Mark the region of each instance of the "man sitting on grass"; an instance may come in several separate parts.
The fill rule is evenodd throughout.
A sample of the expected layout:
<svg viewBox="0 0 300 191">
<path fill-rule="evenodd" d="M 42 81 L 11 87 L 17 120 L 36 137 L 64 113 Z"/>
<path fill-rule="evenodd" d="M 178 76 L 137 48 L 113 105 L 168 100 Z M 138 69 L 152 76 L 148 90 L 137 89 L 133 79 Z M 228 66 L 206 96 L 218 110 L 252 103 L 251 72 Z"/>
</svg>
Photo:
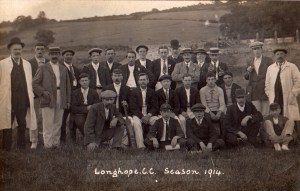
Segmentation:
<svg viewBox="0 0 300 191">
<path fill-rule="evenodd" d="M 153 150 L 156 148 L 160 148 L 163 149 L 167 145 L 171 145 L 174 149 L 177 144 L 181 145 L 180 146 L 180 148 L 185 148 L 185 143 L 184 134 L 182 130 L 178 121 L 170 116 L 171 114 L 171 106 L 168 104 L 162 104 L 160 108 L 160 113 L 162 116 L 162 118 L 158 119 L 150 128 L 149 132 L 146 139 L 145 140 L 145 144 L 148 149 Z"/>
<path fill-rule="evenodd" d="M 280 115 L 281 109 L 278 103 L 273 103 L 271 104 L 270 105 L 270 110 L 269 115 L 265 118 L 264 127 L 261 133 L 265 143 L 273 143 L 274 147 L 276 151 L 287 150 L 289 150 L 288 146 L 289 142 L 293 140 L 294 125 L 294 121 L 287 118 L 282 115 Z M 282 144 L 281 146 L 279 145 Z"/>
<path fill-rule="evenodd" d="M 196 117 L 192 119 L 188 119 L 186 123 L 187 133 L 187 147 L 192 151 L 201 149 L 203 151 L 207 151 L 209 152 L 214 151 L 220 148 L 225 145 L 224 141 L 222 139 L 218 139 L 218 134 L 215 128 L 215 127 L 211 121 L 209 114 L 205 113 L 206 108 L 203 104 L 198 103 L 194 105 L 191 108 L 195 116 Z"/>
</svg>

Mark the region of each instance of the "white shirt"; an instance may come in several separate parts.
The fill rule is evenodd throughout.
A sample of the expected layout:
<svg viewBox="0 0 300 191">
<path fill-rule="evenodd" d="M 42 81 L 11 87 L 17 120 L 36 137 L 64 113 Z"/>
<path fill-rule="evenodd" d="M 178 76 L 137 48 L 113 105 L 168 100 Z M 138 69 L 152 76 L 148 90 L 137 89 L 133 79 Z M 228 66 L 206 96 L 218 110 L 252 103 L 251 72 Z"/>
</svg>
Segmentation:
<svg viewBox="0 0 300 191">
<path fill-rule="evenodd" d="M 130 87 L 131 88 L 137 87 L 136 82 L 134 76 L 134 71 L 135 65 L 133 66 L 128 65 L 129 71 L 129 75 L 126 85 Z"/>
<path fill-rule="evenodd" d="M 164 76 L 163 69 L 165 63 L 166 66 L 166 74 L 168 74 L 168 63 L 167 59 L 163 60 L 161 57 L 161 69 L 160 78 L 163 74 Z"/>
<path fill-rule="evenodd" d="M 45 64 L 46 61 L 45 58 L 39 58 L 35 57 L 36 60 L 38 64 L 42 64 L 41 63 Z"/>
<path fill-rule="evenodd" d="M 237 102 L 237 105 L 239 109 L 239 110 L 243 112 L 245 108 L 245 104 L 244 106 L 240 106 Z"/>
<path fill-rule="evenodd" d="M 279 119 L 277 118 L 275 118 L 273 117 L 274 124 L 278 125 L 277 124 L 279 123 Z"/>
<path fill-rule="evenodd" d="M 146 60 L 144 60 L 144 61 L 140 59 L 139 62 L 140 60 L 141 65 L 145 67 L 146 69 Z"/>
<path fill-rule="evenodd" d="M 187 103 L 190 103 L 190 89 L 187 89 L 185 88 L 186 93 L 187 97 Z M 191 107 L 191 106 L 190 105 L 190 107 Z"/>
<path fill-rule="evenodd" d="M 215 62 L 211 61 L 211 62 L 216 69 L 218 68 L 219 64 L 219 60 L 218 60 Z M 216 70 L 216 79 L 218 79 L 219 75 L 218 77 L 218 72 Z"/>
<path fill-rule="evenodd" d="M 203 118 L 200 119 L 200 120 L 197 118 L 195 118 L 198 125 L 202 125 L 201 124 L 203 120 Z"/>
<path fill-rule="evenodd" d="M 88 104 L 87 97 L 89 88 L 85 89 L 81 88 L 81 91 L 83 95 L 84 100 L 84 104 L 87 105 Z"/>
<path fill-rule="evenodd" d="M 96 72 L 96 85 L 97 87 L 101 87 L 101 83 L 100 82 L 98 73 L 99 63 L 95 64 L 92 62 L 92 65 L 94 69 Z"/>
<path fill-rule="evenodd" d="M 56 87 L 60 87 L 60 74 L 59 67 L 59 63 L 57 63 L 55 64 L 50 61 L 50 64 L 56 77 Z"/>
<path fill-rule="evenodd" d="M 166 141 L 167 139 L 166 134 L 167 128 L 166 130 L 166 125 L 169 124 L 169 120 L 167 121 L 164 119 L 163 118 L 164 126 L 163 133 L 161 138 L 160 141 Z"/>
<path fill-rule="evenodd" d="M 113 83 L 115 89 L 117 94 L 116 101 L 116 107 L 119 108 L 119 98 L 120 92 L 121 84 L 122 83 L 118 84 Z"/>
<path fill-rule="evenodd" d="M 184 62 L 186 66 L 187 65 L 189 68 L 191 63 L 191 62 L 188 63 Z"/>
<path fill-rule="evenodd" d="M 198 61 L 198 66 L 199 64 L 200 68 L 203 66 L 204 62 L 199 63 Z"/>
<path fill-rule="evenodd" d="M 147 111 L 146 98 L 147 89 L 148 88 L 144 89 L 141 88 L 142 97 L 143 101 L 142 112 L 145 117 L 147 115 Z"/>
<path fill-rule="evenodd" d="M 74 73 L 73 86 L 77 86 L 77 81 L 75 76 L 75 72 L 74 71 L 72 67 L 72 72 L 70 66 L 72 66 L 72 63 L 68 64 L 65 62 L 64 63 L 64 64 L 73 75 Z"/>
<path fill-rule="evenodd" d="M 109 116 L 109 109 L 105 108 L 105 116 L 107 120 Z"/>
<path fill-rule="evenodd" d="M 114 62 L 110 63 L 107 61 L 108 66 L 110 70 L 111 70 L 113 63 Z"/>
<path fill-rule="evenodd" d="M 254 63 L 254 67 L 257 74 L 258 74 L 260 65 L 262 60 L 262 55 L 260 58 L 256 58 L 255 56 Z"/>
</svg>

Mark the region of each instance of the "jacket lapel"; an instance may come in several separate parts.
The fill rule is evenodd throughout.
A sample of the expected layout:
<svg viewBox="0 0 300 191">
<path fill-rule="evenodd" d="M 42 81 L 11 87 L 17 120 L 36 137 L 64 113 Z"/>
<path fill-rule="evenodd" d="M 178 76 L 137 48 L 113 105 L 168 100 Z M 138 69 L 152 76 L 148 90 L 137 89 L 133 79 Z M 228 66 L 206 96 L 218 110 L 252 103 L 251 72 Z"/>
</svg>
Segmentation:
<svg viewBox="0 0 300 191">
<path fill-rule="evenodd" d="M 49 61 L 46 65 L 46 67 L 51 74 L 55 77 L 55 75 L 53 70 L 50 64 L 50 63 Z M 56 79 L 57 78 L 55 78 L 55 79 Z"/>
</svg>

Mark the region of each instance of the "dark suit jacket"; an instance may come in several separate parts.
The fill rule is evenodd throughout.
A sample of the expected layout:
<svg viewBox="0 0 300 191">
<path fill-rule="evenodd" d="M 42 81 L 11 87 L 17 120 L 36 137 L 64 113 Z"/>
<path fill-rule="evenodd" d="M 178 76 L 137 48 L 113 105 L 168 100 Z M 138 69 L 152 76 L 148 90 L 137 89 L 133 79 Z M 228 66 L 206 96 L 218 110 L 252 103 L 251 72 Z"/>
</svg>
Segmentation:
<svg viewBox="0 0 300 191">
<path fill-rule="evenodd" d="M 172 108 L 174 113 L 176 114 L 174 115 L 178 115 L 179 114 L 180 106 L 179 100 L 175 91 L 171 89 L 169 91 L 169 103 L 167 104 L 170 104 Z M 158 100 L 158 108 L 160 108 L 162 104 L 165 104 L 166 102 L 166 96 L 163 88 L 160 89 L 155 92 Z"/>
<path fill-rule="evenodd" d="M 180 106 L 180 108 L 179 113 L 186 112 L 187 110 L 187 105 L 188 107 L 186 92 L 184 86 L 180 87 L 175 90 L 177 94 L 179 100 Z M 201 103 L 200 99 L 200 95 L 198 90 L 192 87 L 190 89 L 190 107 L 197 103 Z"/>
<path fill-rule="evenodd" d="M 206 86 L 207 82 L 206 81 L 206 76 L 208 72 L 208 68 L 210 63 L 206 62 L 201 66 L 203 67 L 200 67 L 200 79 L 198 84 L 198 88 L 196 89 L 200 90 L 202 87 Z"/>
<path fill-rule="evenodd" d="M 152 88 L 155 87 L 156 82 L 152 73 L 144 67 L 139 64 L 135 64 L 134 73 L 135 80 L 136 82 L 137 87 L 138 85 L 138 78 L 140 73 L 146 73 L 148 75 L 149 81 L 148 87 Z M 127 84 L 127 83 L 129 76 L 129 72 L 128 64 L 124 64 L 126 65 L 122 65 L 119 67 L 122 71 L 123 77 L 123 84 Z"/>
<path fill-rule="evenodd" d="M 101 62 L 100 65 L 107 69 L 110 73 L 110 80 L 109 84 L 112 84 L 113 82 L 111 77 L 114 69 L 116 69 L 120 67 L 121 65 L 121 64 L 117 62 L 113 62 L 111 70 L 109 67 L 107 63 L 107 61 L 103 61 L 105 62 Z"/>
<path fill-rule="evenodd" d="M 119 99 L 119 110 L 124 117 L 125 115 L 124 107 L 123 107 L 121 102 L 124 101 L 126 101 L 128 104 L 129 107 L 130 103 L 130 99 L 131 91 L 129 87 L 124 84 L 121 84 Z M 109 85 L 105 87 L 104 86 L 104 90 L 111 90 L 115 92 L 116 92 L 116 90 L 113 84 L 111 84 Z M 128 110 L 128 115 L 130 115 L 130 110 L 129 112 Z M 129 108 L 127 109 L 129 110 Z M 116 102 L 116 99 L 115 100 Z"/>
<path fill-rule="evenodd" d="M 102 87 L 104 87 L 110 84 L 111 80 L 110 74 L 108 69 L 107 69 L 100 65 L 98 69 L 98 73 L 99 79 L 100 82 Z M 95 71 L 91 63 L 86 66 L 84 66 L 83 70 L 82 68 L 82 73 L 86 73 L 89 74 L 90 78 L 90 87 L 94 89 L 96 89 L 96 78 L 97 76 Z"/>
<path fill-rule="evenodd" d="M 186 124 L 187 138 L 191 138 L 192 139 L 196 142 L 198 143 L 203 142 L 206 144 L 209 143 L 213 143 L 217 140 L 219 135 L 218 134 L 215 128 L 215 127 L 211 121 L 209 114 L 205 114 L 203 119 L 200 125 L 199 126 L 195 118 L 186 120 Z"/>
<path fill-rule="evenodd" d="M 271 58 L 265 57 L 263 55 L 262 60 L 259 69 L 259 71 L 258 75 L 254 69 L 252 72 L 251 73 L 245 72 L 244 77 L 247 80 L 249 80 L 247 87 L 247 95 L 248 93 L 250 97 L 249 97 L 251 101 L 254 100 L 268 100 L 268 98 L 266 94 L 265 93 L 265 82 L 267 69 L 273 62 Z M 247 69 L 248 67 L 248 66 L 252 66 L 254 68 L 254 58 L 253 58 L 247 61 Z"/>
<path fill-rule="evenodd" d="M 88 113 L 87 106 L 95 104 L 100 102 L 99 96 L 96 90 L 89 88 L 87 98 L 87 105 L 84 104 L 84 99 L 83 95 L 81 91 L 81 88 L 77 88 L 79 89 L 74 90 L 72 94 L 71 103 L 71 113 L 74 114 L 86 114 Z"/>
<path fill-rule="evenodd" d="M 32 71 L 32 76 L 34 77 L 39 66 L 39 64 L 38 64 L 36 59 L 34 56 L 32 59 L 28 60 L 31 65 Z M 45 59 L 45 63 L 48 63 L 50 61 L 47 59 Z"/>
<path fill-rule="evenodd" d="M 152 62 L 152 72 L 154 75 L 154 76 L 156 83 L 159 79 L 159 77 L 161 73 L 161 58 L 157 59 L 153 61 Z M 172 59 L 168 58 L 167 60 L 168 64 L 168 74 L 171 75 L 173 71 L 176 64 L 176 62 Z M 171 84 L 171 89 L 175 90 L 176 86 L 176 82 L 171 81 L 173 82 Z"/>
<path fill-rule="evenodd" d="M 164 122 L 162 117 L 155 122 L 153 126 L 150 126 L 149 132 L 147 136 L 149 139 L 154 137 L 157 138 L 157 139 L 159 142 L 162 137 L 164 128 Z M 171 139 L 171 141 L 174 136 L 179 136 L 180 138 L 184 138 L 184 134 L 182 130 L 178 121 L 178 120 L 175 119 L 171 117 L 169 120 L 169 129 L 167 129 L 165 130 L 170 132 L 169 133 Z"/>
<path fill-rule="evenodd" d="M 72 72 L 63 64 L 65 63 L 61 63 L 62 66 L 66 67 L 67 70 L 69 75 L 70 84 L 72 88 L 72 90 L 74 90 L 80 87 L 79 81 L 77 80 L 79 80 L 80 70 L 72 64 L 75 76 L 77 82 L 77 86 L 74 87 L 73 85 Z"/>
<path fill-rule="evenodd" d="M 84 144 L 87 145 L 94 142 L 100 144 L 101 140 L 100 138 L 104 128 L 105 124 L 105 113 L 104 104 L 102 103 L 93 104 L 89 111 L 84 126 Z M 118 118 L 118 124 L 116 125 L 124 125 L 125 123 L 125 119 L 124 121 L 123 117 L 120 112 L 116 109 L 115 105 L 113 105 L 110 110 L 109 117 L 109 121 L 111 121 L 114 117 Z"/>
<path fill-rule="evenodd" d="M 238 85 L 234 83 L 232 83 L 231 91 L 231 95 L 232 103 L 235 103 L 236 102 L 235 95 L 235 91 L 236 89 L 240 89 L 242 88 Z M 225 87 L 225 83 L 224 83 L 219 86 L 222 90 L 223 90 L 225 102 L 225 103 L 227 107 L 228 100 Z"/>
<path fill-rule="evenodd" d="M 131 92 L 130 101 L 130 109 L 133 115 L 138 116 L 136 117 L 142 118 L 143 116 L 142 111 L 143 101 L 141 89 L 139 87 L 135 89 L 134 88 Z M 156 115 L 159 109 L 158 108 L 158 103 L 157 98 L 153 89 L 147 88 L 146 97 L 147 113 L 151 113 L 152 115 Z"/>
<path fill-rule="evenodd" d="M 39 67 L 33 80 L 32 84 L 34 93 L 41 98 L 40 108 L 48 107 L 52 108 L 56 107 L 57 91 L 56 77 L 52 68 L 50 64 L 50 62 L 47 63 L 39 66 Z M 57 64 L 59 65 L 60 77 L 60 82 L 61 104 L 61 108 L 66 109 L 68 104 L 72 103 L 71 102 L 71 88 L 67 68 L 61 65 L 62 64 Z M 44 92 L 49 92 L 50 95 L 43 95 Z"/>
<path fill-rule="evenodd" d="M 263 120 L 263 116 L 262 115 L 251 102 L 246 102 L 244 112 L 241 112 L 238 107 L 236 103 L 228 107 L 227 110 L 225 117 L 224 124 L 224 126 L 228 133 L 232 133 L 235 134 L 239 131 L 241 130 L 241 122 L 244 117 L 248 115 L 252 115 L 252 120 L 251 118 L 248 122 L 248 125 L 251 124 L 258 122 L 260 122 Z"/>
<path fill-rule="evenodd" d="M 171 54 L 169 57 L 168 55 L 168 59 L 172 60 L 174 62 L 176 63 L 174 64 L 179 63 L 184 61 L 184 60 L 182 56 L 180 55 L 176 58 L 178 59 L 174 59 Z"/>
<path fill-rule="evenodd" d="M 227 71 L 229 70 L 227 64 L 219 61 L 219 64 L 217 69 L 215 70 L 220 71 L 221 68 L 223 71 Z M 217 81 L 216 82 L 216 83 L 218 86 L 222 84 L 223 82 L 224 84 L 223 77 L 224 76 L 219 76 Z M 211 63 L 208 63 L 203 69 L 204 71 L 208 71 L 208 69 Z"/>
<path fill-rule="evenodd" d="M 147 69 L 152 72 L 152 61 L 148 59 L 146 59 L 146 69 Z M 140 64 L 141 66 L 141 63 L 139 59 L 138 58 L 135 62 L 136 64 Z"/>
</svg>

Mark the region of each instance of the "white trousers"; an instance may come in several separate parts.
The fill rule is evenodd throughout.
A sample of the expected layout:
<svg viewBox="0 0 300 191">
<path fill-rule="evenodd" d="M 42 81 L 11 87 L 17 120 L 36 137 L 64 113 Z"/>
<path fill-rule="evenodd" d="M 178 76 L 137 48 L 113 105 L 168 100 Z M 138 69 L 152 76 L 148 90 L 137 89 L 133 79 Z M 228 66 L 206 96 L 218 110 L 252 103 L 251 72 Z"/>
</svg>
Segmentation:
<svg viewBox="0 0 300 191">
<path fill-rule="evenodd" d="M 186 131 L 186 118 L 182 115 L 180 113 L 179 118 L 180 124 L 185 136 L 185 138 L 187 138 Z M 193 112 L 189 111 L 187 111 L 187 114 L 189 117 L 191 119 L 195 117 Z"/>
<path fill-rule="evenodd" d="M 254 100 L 256 101 L 252 101 L 252 103 L 261 114 L 265 117 L 269 115 L 269 101 L 267 100 L 263 101 L 259 100 Z"/>
<path fill-rule="evenodd" d="M 58 146 L 60 145 L 61 127 L 64 110 L 64 109 L 61 108 L 61 101 L 60 90 L 57 90 L 57 101 L 56 106 L 55 108 L 51 108 L 47 107 L 46 108 L 42 108 L 43 124 L 43 133 L 44 147 L 46 148 L 50 148 L 54 146 Z"/>
</svg>

